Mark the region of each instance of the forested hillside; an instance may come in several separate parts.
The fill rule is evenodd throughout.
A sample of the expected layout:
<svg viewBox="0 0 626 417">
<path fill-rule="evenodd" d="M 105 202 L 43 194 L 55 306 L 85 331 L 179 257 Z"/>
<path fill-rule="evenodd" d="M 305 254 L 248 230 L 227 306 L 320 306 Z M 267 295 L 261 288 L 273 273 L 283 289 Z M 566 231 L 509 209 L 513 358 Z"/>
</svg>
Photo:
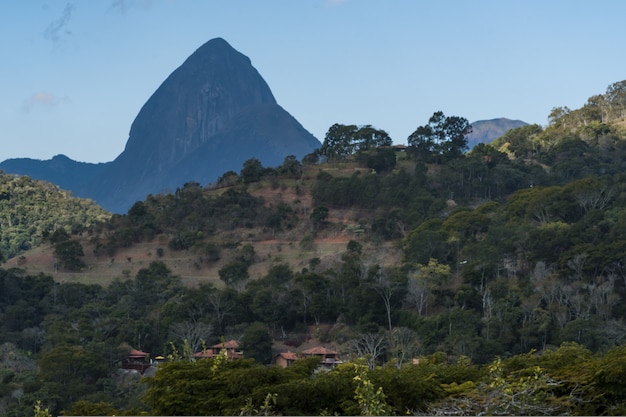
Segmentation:
<svg viewBox="0 0 626 417">
<path fill-rule="evenodd" d="M 98 206 L 92 201 L 73 197 L 70 193 L 44 181 L 33 180 L 26 176 L 18 176 L 5 174 L 0 171 L 0 260 L 8 259 L 42 243 L 50 234 L 59 229 L 64 229 L 67 233 L 80 234 L 87 231 L 97 223 L 110 219 L 110 214 Z"/>
<path fill-rule="evenodd" d="M 156 415 L 261 414 L 516 414 L 577 415 L 624 414 L 626 386 L 621 380 L 625 366 L 626 316 L 626 131 L 624 127 L 626 83 L 614 83 L 580 109 L 554 108 L 545 128 L 534 124 L 511 130 L 490 145 L 480 144 L 467 153 L 465 136 L 471 128 L 466 119 L 437 112 L 408 138 L 408 148 L 393 147 L 387 133 L 371 126 L 332 125 L 320 149 L 299 161 L 289 157 L 277 168 L 263 167 L 258 160 L 249 159 L 239 172 L 226 172 L 211 187 L 189 182 L 169 195 L 150 195 L 127 212 L 94 226 L 90 236 L 52 231 L 50 244 L 62 270 L 89 270 L 82 247 L 109 262 L 129 248 L 157 241 L 153 257 L 134 274 L 119 274 L 106 286 L 56 280 L 51 276 L 13 268 L 0 271 L 0 387 L 2 411 L 10 415 L 27 415 L 37 400 L 56 413 L 87 415 L 148 413 Z M 315 372 L 318 362 L 298 359 L 290 368 L 265 367 L 279 351 L 301 352 L 310 345 L 324 345 L 337 351 L 344 363 L 326 372 Z M 131 347 L 170 358 L 143 384 L 118 369 Z M 246 360 L 227 361 L 223 356 L 195 360 L 192 354 L 229 339 L 238 340 Z M 167 266 L 175 254 L 192 257 L 206 279 L 187 284 Z M 341 249 L 331 256 L 320 249 L 322 240 L 341 237 Z M 260 252 L 267 241 L 274 242 L 274 252 Z"/>
</svg>

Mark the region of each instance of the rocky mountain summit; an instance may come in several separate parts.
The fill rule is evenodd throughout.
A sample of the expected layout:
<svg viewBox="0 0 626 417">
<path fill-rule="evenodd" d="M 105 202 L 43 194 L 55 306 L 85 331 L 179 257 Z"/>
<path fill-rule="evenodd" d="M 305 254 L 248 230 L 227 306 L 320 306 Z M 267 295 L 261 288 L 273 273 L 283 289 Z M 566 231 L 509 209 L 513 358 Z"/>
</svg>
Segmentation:
<svg viewBox="0 0 626 417">
<path fill-rule="evenodd" d="M 234 49 L 223 39 L 217 38 L 209 41 L 199 48 L 163 82 L 143 106 L 131 126 L 129 137 L 124 150 L 114 161 L 98 165 L 97 169 L 87 164 L 75 164 L 64 160 L 64 171 L 60 172 L 60 164 L 23 158 L 4 161 L 0 166 L 3 170 L 53 182 L 74 192 L 76 196 L 91 198 L 109 211 L 124 213 L 135 201 L 143 200 L 150 193 L 170 192 L 190 181 L 206 184 L 214 181 L 227 170 L 239 171 L 246 160 L 256 158 L 265 166 L 276 166 L 281 164 L 286 156 L 293 155 L 300 158 L 319 147 L 321 143 L 300 125 L 288 112 L 278 105 L 269 87 L 247 57 Z M 77 182 L 75 178 L 89 178 Z M 73 170 L 66 170 L 69 164 Z"/>
<path fill-rule="evenodd" d="M 470 149 L 480 143 L 490 143 L 494 140 L 505 134 L 508 130 L 528 125 L 526 122 L 519 120 L 513 120 L 505 118 L 495 118 L 497 119 L 483 120 L 476 121 L 471 123 L 472 127 L 472 131 L 468 136 L 467 134 L 468 145 Z"/>
</svg>

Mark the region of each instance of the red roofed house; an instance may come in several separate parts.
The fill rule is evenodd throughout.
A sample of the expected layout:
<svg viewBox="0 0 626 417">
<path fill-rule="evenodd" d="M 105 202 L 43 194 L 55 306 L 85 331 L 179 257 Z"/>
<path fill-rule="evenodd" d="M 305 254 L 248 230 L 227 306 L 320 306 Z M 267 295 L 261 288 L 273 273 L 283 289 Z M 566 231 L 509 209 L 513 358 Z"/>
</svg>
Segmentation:
<svg viewBox="0 0 626 417">
<path fill-rule="evenodd" d="M 211 348 L 213 356 L 217 355 L 225 348 L 227 356 L 230 359 L 238 359 L 243 358 L 243 352 L 239 348 L 239 343 L 235 340 L 231 340 L 226 342 L 213 345 Z"/>
<path fill-rule="evenodd" d="M 287 351 L 289 352 L 282 352 L 275 356 L 274 361 L 275 365 L 285 368 L 290 366 L 292 365 L 294 361 L 298 359 L 298 356 L 293 352 Z"/>
<path fill-rule="evenodd" d="M 214 356 L 212 350 L 206 349 L 208 350 L 205 350 L 194 353 L 193 357 L 197 359 L 206 358 L 210 358 Z"/>
<path fill-rule="evenodd" d="M 142 350 L 131 349 L 125 360 L 123 361 L 122 366 L 123 369 L 131 369 L 136 370 L 143 374 L 144 371 L 151 365 L 149 359 L 149 353 L 141 351 Z"/>
<path fill-rule="evenodd" d="M 318 346 L 302 351 L 302 357 L 320 357 L 321 361 L 321 365 L 326 366 L 333 366 L 339 363 L 341 363 L 338 352 L 326 348 L 321 346 Z"/>
</svg>

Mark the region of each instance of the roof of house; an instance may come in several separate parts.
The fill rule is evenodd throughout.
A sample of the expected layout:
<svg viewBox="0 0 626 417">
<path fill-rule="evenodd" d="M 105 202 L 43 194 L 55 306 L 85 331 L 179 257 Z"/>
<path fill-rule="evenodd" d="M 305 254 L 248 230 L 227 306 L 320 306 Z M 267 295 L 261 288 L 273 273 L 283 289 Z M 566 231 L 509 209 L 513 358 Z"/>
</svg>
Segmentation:
<svg viewBox="0 0 626 417">
<path fill-rule="evenodd" d="M 228 341 L 223 343 L 219 343 L 212 346 L 212 348 L 233 348 L 235 349 L 239 348 L 239 343 L 235 340 L 230 340 Z"/>
<path fill-rule="evenodd" d="M 128 357 L 139 358 L 143 358 L 150 354 L 139 350 L 135 349 L 131 349 L 128 355 Z"/>
<path fill-rule="evenodd" d="M 296 353 L 289 351 L 287 352 L 281 352 L 276 356 L 280 356 L 287 360 L 297 360 L 298 358 Z"/>
<path fill-rule="evenodd" d="M 317 346 L 312 348 L 302 351 L 303 354 L 308 355 L 336 355 L 339 353 L 321 346 Z"/>
</svg>

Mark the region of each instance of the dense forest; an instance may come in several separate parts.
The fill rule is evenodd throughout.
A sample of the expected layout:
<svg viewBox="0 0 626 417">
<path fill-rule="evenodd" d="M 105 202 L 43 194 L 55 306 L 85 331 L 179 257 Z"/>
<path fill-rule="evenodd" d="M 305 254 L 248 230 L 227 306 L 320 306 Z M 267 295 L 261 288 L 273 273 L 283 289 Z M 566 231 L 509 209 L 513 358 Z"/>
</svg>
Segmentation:
<svg viewBox="0 0 626 417">
<path fill-rule="evenodd" d="M 92 227 L 96 224 L 107 220 L 112 216 L 92 201 L 73 197 L 69 192 L 60 189 L 55 185 L 23 176 L 16 176 L 4 174 L 0 170 L 0 260 L 4 261 L 44 242 L 49 235 L 60 228 L 70 233 L 79 233 Z"/>
<path fill-rule="evenodd" d="M 32 275 L 19 268 L 0 269 L 0 413 L 10 416 L 31 415 L 36 404 L 55 414 L 76 415 L 341 414 L 538 414 L 619 415 L 625 413 L 626 385 L 620 380 L 626 366 L 626 164 L 626 80 L 593 97 L 581 109 L 554 108 L 545 127 L 533 125 L 513 129 L 490 144 L 480 144 L 468 151 L 465 137 L 472 128 L 464 118 L 436 112 L 407 139 L 408 147 L 394 147 L 387 133 L 371 126 L 331 125 L 320 149 L 299 161 L 289 156 L 280 167 L 268 168 L 251 158 L 239 172 L 227 172 L 213 185 L 187 183 L 171 194 L 151 195 L 136 204 L 124 216 L 99 213 L 90 205 L 74 206 L 72 219 L 34 220 L 58 212 L 38 190 L 27 204 L 14 199 L 18 189 L 33 188 L 31 180 L 3 175 L 1 239 L 3 252 L 14 257 L 36 244 L 52 244 L 61 269 L 81 270 L 85 241 L 104 257 L 144 241 L 167 238 L 167 250 L 196 252 L 205 265 L 220 261 L 219 281 L 187 286 L 157 258 L 134 276 L 118 276 L 108 285 L 59 282 L 46 274 Z M 241 237 L 261 232 L 274 236 L 297 230 L 302 253 L 333 227 L 333 212 L 350 209 L 356 214 L 358 226 L 332 264 L 312 256 L 305 267 L 296 269 L 278 259 L 259 277 L 249 272 L 259 260 L 254 246 Z M 295 351 L 311 337 L 339 351 L 344 363 L 322 373 L 316 360 L 300 360 L 285 369 L 269 365 L 279 343 Z M 118 369 L 132 347 L 168 357 L 153 377 L 139 378 Z M 221 357 L 193 360 L 193 353 L 224 340 L 238 339 L 246 359 L 229 361 Z M 313 202 L 307 209 L 300 201 L 270 205 L 259 190 L 289 190 Z M 366 251 L 390 244 L 401 254 L 400 262 L 380 263 Z M 31 229 L 10 229 L 25 222 Z M 31 220 L 18 222 L 23 212 Z M 20 240 L 6 238 L 8 230 Z"/>
</svg>

